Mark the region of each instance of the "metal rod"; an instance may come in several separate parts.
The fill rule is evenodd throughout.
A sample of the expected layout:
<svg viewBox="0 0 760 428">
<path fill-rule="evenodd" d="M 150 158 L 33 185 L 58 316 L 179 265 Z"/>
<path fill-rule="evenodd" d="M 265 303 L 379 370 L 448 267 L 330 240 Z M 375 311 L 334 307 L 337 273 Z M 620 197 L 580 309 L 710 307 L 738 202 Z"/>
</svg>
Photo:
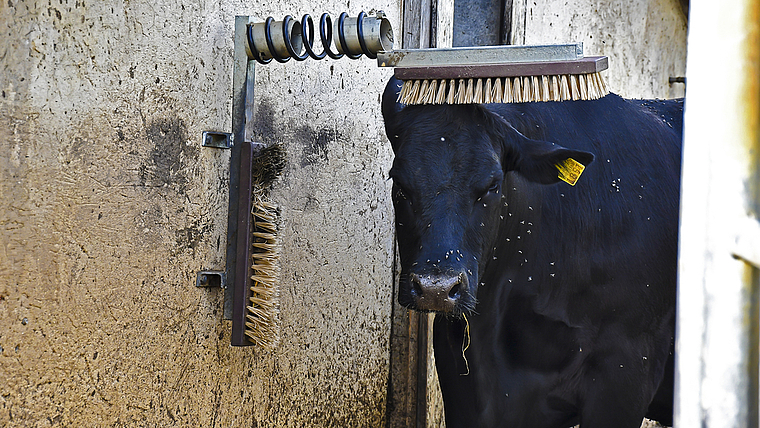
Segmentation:
<svg viewBox="0 0 760 428">
<path fill-rule="evenodd" d="M 423 49 L 402 49 L 378 53 L 378 65 L 382 67 L 411 67 L 434 66 L 443 64 L 456 65 L 467 65 L 551 61 L 563 61 L 579 59 L 583 57 L 583 46 L 581 42 L 575 44 L 528 46 L 515 46 L 462 47 Z"/>
<path fill-rule="evenodd" d="M 553 75 L 573 75 L 593 73 L 608 69 L 608 59 L 605 55 L 600 57 L 587 57 L 578 60 L 545 62 L 468 65 L 459 65 L 451 66 L 447 65 L 410 67 L 398 67 L 394 69 L 394 74 L 398 79 L 403 80 L 446 79 L 474 78 L 532 76 Z"/>
</svg>

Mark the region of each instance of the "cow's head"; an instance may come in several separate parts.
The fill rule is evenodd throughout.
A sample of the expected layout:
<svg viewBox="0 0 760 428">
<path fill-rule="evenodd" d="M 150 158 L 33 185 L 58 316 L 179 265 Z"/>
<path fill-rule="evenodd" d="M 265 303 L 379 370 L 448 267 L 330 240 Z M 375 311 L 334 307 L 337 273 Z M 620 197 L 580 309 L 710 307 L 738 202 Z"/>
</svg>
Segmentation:
<svg viewBox="0 0 760 428">
<path fill-rule="evenodd" d="M 402 269 L 398 303 L 418 310 L 462 314 L 475 309 L 478 286 L 485 264 L 502 223 L 501 208 L 506 203 L 503 188 L 506 175 L 513 171 L 532 183 L 551 184 L 559 182 L 557 164 L 571 158 L 585 165 L 593 160 L 593 154 L 568 149 L 549 142 L 532 140 L 517 131 L 501 117 L 478 105 L 402 106 L 396 102 L 400 81 L 392 78 L 384 93 L 382 106 L 387 134 L 396 156 L 389 175 L 393 180 L 393 199 Z"/>
</svg>

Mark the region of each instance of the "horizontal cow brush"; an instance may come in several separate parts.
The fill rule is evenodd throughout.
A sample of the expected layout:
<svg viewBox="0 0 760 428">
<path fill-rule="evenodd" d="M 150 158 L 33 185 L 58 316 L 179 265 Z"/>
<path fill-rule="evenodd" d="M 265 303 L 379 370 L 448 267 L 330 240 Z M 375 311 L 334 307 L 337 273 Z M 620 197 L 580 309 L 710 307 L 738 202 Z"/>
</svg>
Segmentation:
<svg viewBox="0 0 760 428">
<path fill-rule="evenodd" d="M 584 57 L 582 43 L 574 44 L 530 46 L 502 46 L 397 50 L 378 53 L 378 65 L 382 67 L 394 67 L 394 76 L 404 82 L 397 101 L 406 105 L 446 104 L 512 103 L 581 100 L 592 100 L 601 98 L 609 93 L 603 78 L 600 72 L 608 68 L 608 59 L 604 56 Z"/>
</svg>

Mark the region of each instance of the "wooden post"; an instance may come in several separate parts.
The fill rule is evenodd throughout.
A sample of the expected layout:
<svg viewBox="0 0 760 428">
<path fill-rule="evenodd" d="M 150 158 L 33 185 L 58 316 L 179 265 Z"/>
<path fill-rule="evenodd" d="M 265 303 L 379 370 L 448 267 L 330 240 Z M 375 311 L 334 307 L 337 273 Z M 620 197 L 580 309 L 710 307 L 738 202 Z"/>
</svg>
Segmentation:
<svg viewBox="0 0 760 428">
<path fill-rule="evenodd" d="M 437 0 L 432 2 L 433 11 L 432 12 L 431 47 L 445 48 L 446 47 L 452 47 L 453 41 L 453 28 L 454 6 L 454 0 Z"/>
<path fill-rule="evenodd" d="M 431 0 L 410 0 L 403 2 L 403 16 L 402 35 L 401 39 L 403 48 L 413 49 L 430 47 L 431 21 Z"/>
<path fill-rule="evenodd" d="M 683 169 L 680 238 L 676 372 L 675 427 L 758 427 L 758 284 L 760 277 L 760 132 L 760 0 L 725 0 L 717 9 L 711 1 L 693 1 L 690 6 L 687 70 L 688 94 L 685 107 Z"/>
<path fill-rule="evenodd" d="M 503 45 L 507 45 L 512 44 L 513 0 L 503 0 L 502 5 L 502 14 L 499 43 Z"/>
</svg>

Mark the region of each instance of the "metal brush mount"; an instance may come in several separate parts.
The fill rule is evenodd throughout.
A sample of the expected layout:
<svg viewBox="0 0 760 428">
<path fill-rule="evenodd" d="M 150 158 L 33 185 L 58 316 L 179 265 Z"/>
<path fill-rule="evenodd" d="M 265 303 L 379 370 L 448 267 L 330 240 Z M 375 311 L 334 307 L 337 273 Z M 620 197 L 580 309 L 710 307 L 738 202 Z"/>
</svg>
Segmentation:
<svg viewBox="0 0 760 428">
<path fill-rule="evenodd" d="M 249 57 L 265 65 L 273 60 L 284 64 L 292 58 L 298 61 L 302 61 L 310 57 L 319 61 L 327 56 L 333 59 L 339 59 L 345 56 L 351 59 L 357 59 L 364 55 L 371 59 L 377 58 L 377 52 L 392 50 L 394 40 L 391 25 L 381 10 L 373 17 L 361 12 L 355 19 L 350 17 L 343 11 L 334 25 L 328 13 L 321 14 L 319 26 L 319 39 L 323 48 L 321 53 L 315 53 L 314 48 L 315 36 L 314 23 L 310 15 L 305 14 L 299 23 L 290 14 L 281 21 L 274 22 L 273 17 L 268 17 L 264 22 L 250 25 L 247 30 L 247 45 Z M 334 42 L 337 53 L 330 48 Z"/>
<path fill-rule="evenodd" d="M 328 14 L 322 14 L 319 23 L 318 34 L 322 49 L 317 53 L 314 22 L 308 14 L 303 16 L 300 22 L 287 15 L 281 22 L 269 17 L 263 22 L 254 23 L 250 16 L 236 16 L 235 23 L 233 62 L 233 79 L 232 134 L 230 138 L 221 138 L 227 143 L 219 144 L 203 141 L 206 147 L 230 148 L 230 195 L 229 200 L 226 268 L 225 273 L 214 271 L 223 280 L 212 282 L 226 284 L 224 299 L 224 319 L 232 319 L 231 346 L 249 346 L 253 344 L 246 335 L 247 304 L 251 297 L 252 217 L 252 174 L 256 158 L 266 146 L 253 141 L 255 63 L 267 64 L 273 60 L 283 64 L 292 58 L 300 62 L 310 57 L 319 60 L 329 57 L 335 60 L 344 57 L 357 59 L 363 56 L 375 59 L 378 52 L 391 50 L 393 46 L 393 31 L 383 12 L 379 11 L 372 17 L 362 12 L 354 19 L 343 12 L 334 23 Z M 209 271 L 199 273 L 198 285 L 209 283 Z M 206 133 L 211 136 L 209 140 L 224 133 Z"/>
</svg>

